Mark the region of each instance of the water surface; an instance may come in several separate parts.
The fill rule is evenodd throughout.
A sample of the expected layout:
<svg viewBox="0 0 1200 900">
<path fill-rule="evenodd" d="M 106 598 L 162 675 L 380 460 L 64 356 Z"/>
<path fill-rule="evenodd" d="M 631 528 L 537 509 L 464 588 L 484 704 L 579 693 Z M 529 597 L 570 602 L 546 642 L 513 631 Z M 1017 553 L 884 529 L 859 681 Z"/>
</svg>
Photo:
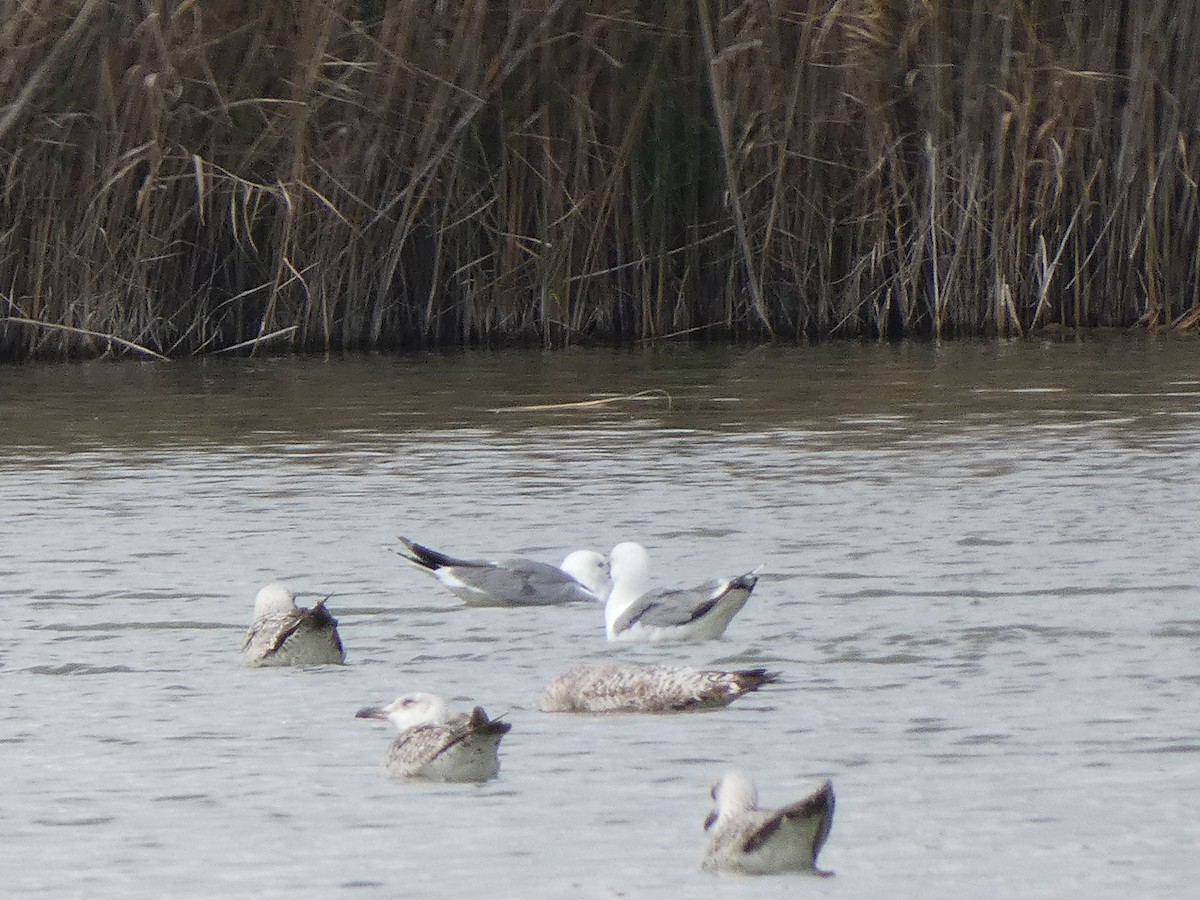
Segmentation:
<svg viewBox="0 0 1200 900">
<path fill-rule="evenodd" d="M 1200 744 L 1196 518 L 1200 498 L 1200 355 L 1194 342 L 1107 339 L 1074 344 L 823 345 L 812 348 L 487 354 L 0 368 L 0 604 L 0 768 L 6 773 L 0 856 L 6 895 L 37 897 L 179 896 L 824 897 L 1180 897 L 1200 879 Z M 398 533 L 449 551 L 560 559 L 568 550 L 636 539 L 648 545 L 663 585 L 764 567 L 759 589 L 720 643 L 609 649 L 598 609 L 471 610 L 391 553 Z M 766 803 L 790 802 L 812 774 L 832 777 L 839 803 L 823 862 L 837 877 L 742 879 L 700 873 L 709 785 L 732 763 L 750 770 Z M 672 718 L 548 716 L 536 708 L 542 686 L 573 663 L 604 659 L 771 666 L 784 681 L 717 713 Z M 427 688 L 510 719 L 500 779 L 481 787 L 393 784 L 379 769 L 390 735 L 353 715 L 356 708 Z M 310 599 L 329 593 L 349 652 L 345 668 L 245 671 L 237 655 L 257 587 L 281 574 Z M 517 411 L 513 408 L 654 391 L 606 406 Z"/>
</svg>

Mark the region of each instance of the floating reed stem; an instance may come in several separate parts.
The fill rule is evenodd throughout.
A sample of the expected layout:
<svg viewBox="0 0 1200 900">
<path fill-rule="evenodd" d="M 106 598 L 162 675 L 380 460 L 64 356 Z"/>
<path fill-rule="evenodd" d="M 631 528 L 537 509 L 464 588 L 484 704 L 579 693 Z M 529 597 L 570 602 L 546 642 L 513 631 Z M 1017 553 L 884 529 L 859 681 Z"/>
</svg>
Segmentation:
<svg viewBox="0 0 1200 900">
<path fill-rule="evenodd" d="M 488 411 L 495 413 L 574 410 L 609 406 L 620 403 L 656 399 L 665 399 L 667 407 L 671 409 L 672 401 L 669 393 L 662 389 L 647 389 L 635 393 L 581 401 L 496 408 Z"/>
</svg>

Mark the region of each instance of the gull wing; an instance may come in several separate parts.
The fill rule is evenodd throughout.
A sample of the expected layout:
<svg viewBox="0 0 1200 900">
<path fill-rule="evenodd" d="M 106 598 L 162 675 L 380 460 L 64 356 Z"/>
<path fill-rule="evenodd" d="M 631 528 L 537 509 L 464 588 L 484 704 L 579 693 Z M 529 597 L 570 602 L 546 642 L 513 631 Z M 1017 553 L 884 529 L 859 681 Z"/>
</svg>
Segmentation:
<svg viewBox="0 0 1200 900">
<path fill-rule="evenodd" d="M 704 616 L 723 600 L 739 590 L 748 596 L 758 579 L 751 574 L 727 580 L 712 580 L 694 588 L 647 594 L 633 603 L 615 622 L 614 629 L 618 633 L 637 623 L 651 627 L 676 627 L 685 625 Z"/>
<path fill-rule="evenodd" d="M 525 558 L 514 558 L 503 562 L 457 559 L 402 537 L 400 541 L 409 552 L 399 554 L 409 563 L 432 574 L 465 599 L 517 606 L 552 605 L 576 601 L 598 602 L 599 598 L 569 574 L 556 566 Z"/>
<path fill-rule="evenodd" d="M 812 844 L 811 864 L 815 867 L 817 857 L 831 830 L 835 801 L 832 785 L 827 780 L 822 787 L 806 798 L 775 811 L 769 815 L 761 825 L 746 834 L 742 847 L 744 852 L 750 853 L 758 849 L 777 836 L 794 835 L 793 840 Z"/>
<path fill-rule="evenodd" d="M 389 753 L 388 764 L 400 766 L 407 774 L 418 774 L 422 768 L 434 762 L 438 757 L 457 746 L 483 736 L 497 739 L 507 733 L 512 727 L 509 723 L 489 719 L 485 711 L 477 705 L 469 715 L 461 715 L 443 724 L 426 724 L 407 729 L 396 738 Z"/>
<path fill-rule="evenodd" d="M 276 621 L 278 629 L 273 636 L 268 653 L 276 652 L 294 635 L 301 630 L 317 632 L 327 630 L 331 632 L 333 642 L 339 652 L 343 651 L 341 640 L 337 630 L 338 621 L 327 609 L 325 600 L 321 600 L 310 609 L 300 608 Z"/>
<path fill-rule="evenodd" d="M 515 559 L 506 562 L 505 568 L 514 580 L 513 590 L 508 598 L 512 603 L 522 605 L 549 605 L 575 601 L 599 602 L 599 597 L 569 574 L 556 566 L 530 559 Z"/>
<path fill-rule="evenodd" d="M 735 671 L 701 670 L 679 667 L 649 666 L 621 666 L 614 664 L 581 666 L 558 677 L 542 693 L 541 708 L 549 712 L 676 712 L 724 706 L 743 694 L 777 680 L 779 676 L 762 668 Z"/>
<path fill-rule="evenodd" d="M 529 559 L 511 559 L 502 564 L 492 563 L 484 565 L 457 566 L 439 571 L 436 575 L 446 584 L 463 588 L 482 599 L 486 598 L 498 603 L 520 606 L 551 605 L 575 601 L 598 602 L 598 598 L 570 575 L 553 565 Z"/>
</svg>

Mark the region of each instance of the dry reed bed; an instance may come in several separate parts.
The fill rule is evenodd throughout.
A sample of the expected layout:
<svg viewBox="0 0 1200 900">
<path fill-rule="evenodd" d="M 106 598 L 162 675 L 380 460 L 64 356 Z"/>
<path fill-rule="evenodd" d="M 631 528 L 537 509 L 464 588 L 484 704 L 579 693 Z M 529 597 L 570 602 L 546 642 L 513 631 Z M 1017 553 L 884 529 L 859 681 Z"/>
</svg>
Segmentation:
<svg viewBox="0 0 1200 900">
<path fill-rule="evenodd" d="M 519 341 L 558 345 L 586 338 L 624 341 L 684 333 L 750 336 L 1022 333 L 1042 325 L 1191 325 L 1200 317 L 1199 180 L 1200 5 L 1116 0 L 1001 2 L 924 0 L 467 2 L 375 0 L 243 3 L 226 0 L 0 0 L 0 315 L 0 357 L 88 355 L 113 350 L 176 356 L 250 345 L 310 350 Z"/>
</svg>

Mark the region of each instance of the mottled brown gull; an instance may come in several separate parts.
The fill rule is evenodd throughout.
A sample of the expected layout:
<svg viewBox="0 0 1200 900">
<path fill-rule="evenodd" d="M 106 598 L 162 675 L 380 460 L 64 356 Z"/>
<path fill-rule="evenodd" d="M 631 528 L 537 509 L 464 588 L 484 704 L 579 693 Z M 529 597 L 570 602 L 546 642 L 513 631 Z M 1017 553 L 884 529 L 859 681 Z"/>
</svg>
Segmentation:
<svg viewBox="0 0 1200 900">
<path fill-rule="evenodd" d="M 501 739 L 511 728 L 510 724 L 489 718 L 483 709 L 477 705 L 470 713 L 449 717 L 444 700 L 439 695 L 418 692 L 402 696 L 386 707 L 368 707 L 358 711 L 356 717 L 388 720 L 400 731 L 385 757 L 384 766 L 389 774 L 399 778 L 454 782 L 482 782 L 495 777 L 499 769 L 498 745 Z"/>
<path fill-rule="evenodd" d="M 402 537 L 400 556 L 418 569 L 432 575 L 457 596 L 472 605 L 501 606 L 535 606 L 579 602 L 601 603 L 607 598 L 610 587 L 608 559 L 601 554 L 586 550 L 571 552 L 559 567 L 526 558 L 515 558 L 503 561 L 455 558 Z"/>
<path fill-rule="evenodd" d="M 835 803 L 832 785 L 827 779 L 804 799 L 781 808 L 768 810 L 758 808 L 756 787 L 746 774 L 735 770 L 726 774 L 711 790 L 715 807 L 704 825 L 712 836 L 702 867 L 709 870 L 724 870 L 747 874 L 775 874 L 787 872 L 809 871 L 824 875 L 829 874 L 816 869 L 817 858 L 830 832 Z"/>
<path fill-rule="evenodd" d="M 757 582 L 756 574 L 751 573 L 727 579 L 712 580 L 695 588 L 654 592 L 649 592 L 649 557 L 645 548 L 636 542 L 624 542 L 614 547 L 610 554 L 613 587 L 606 604 L 605 613 L 607 636 L 610 641 L 696 641 L 716 639 L 722 636 L 733 616 L 744 606 Z"/>
<path fill-rule="evenodd" d="M 554 679 L 541 696 L 541 708 L 548 712 L 602 713 L 607 712 L 662 713 L 703 710 L 724 707 L 739 697 L 777 680 L 779 676 L 762 668 L 729 671 L 647 665 L 622 665 L 607 663 L 578 667 Z"/>
<path fill-rule="evenodd" d="M 344 664 L 345 656 L 338 630 L 338 622 L 326 609 L 325 600 L 321 600 L 310 609 L 296 606 L 294 593 L 282 582 L 274 581 L 263 587 L 255 597 L 254 622 L 248 630 L 243 643 L 243 663 L 252 667 L 330 664 Z"/>
</svg>

